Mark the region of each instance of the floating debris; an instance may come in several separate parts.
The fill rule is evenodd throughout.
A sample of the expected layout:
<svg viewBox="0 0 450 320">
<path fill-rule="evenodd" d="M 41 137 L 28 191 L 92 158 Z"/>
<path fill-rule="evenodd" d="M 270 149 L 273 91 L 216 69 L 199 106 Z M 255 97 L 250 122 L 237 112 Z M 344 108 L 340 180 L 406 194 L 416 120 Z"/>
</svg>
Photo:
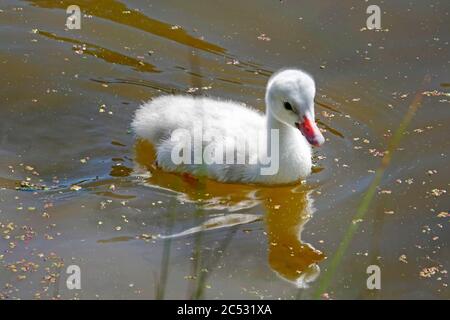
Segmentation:
<svg viewBox="0 0 450 320">
<path fill-rule="evenodd" d="M 74 191 L 78 191 L 82 189 L 82 187 L 77 185 L 72 185 L 70 188 L 70 190 Z"/>
<path fill-rule="evenodd" d="M 381 32 L 387 32 L 391 31 L 387 28 L 371 28 L 363 27 L 358 31 L 362 32 L 366 31 Z"/>
<path fill-rule="evenodd" d="M 429 97 L 444 96 L 450 97 L 450 93 L 438 91 L 439 90 L 435 90 L 431 91 L 426 91 L 422 92 L 422 95 Z"/>
<path fill-rule="evenodd" d="M 422 269 L 419 274 L 420 276 L 421 277 L 426 278 L 430 278 L 439 271 L 439 268 L 434 266 L 432 267 L 427 267 Z"/>
<path fill-rule="evenodd" d="M 137 238 L 148 242 L 148 241 L 157 239 L 158 237 L 155 235 L 144 233 L 137 237 Z"/>
<path fill-rule="evenodd" d="M 430 194 L 435 197 L 438 197 L 444 194 L 446 194 L 446 190 L 442 189 L 434 189 L 432 190 L 431 190 Z"/>
<path fill-rule="evenodd" d="M 272 41 L 270 40 L 272 39 L 265 34 L 264 33 L 260 34 L 257 38 L 258 40 L 265 41 Z"/>
<path fill-rule="evenodd" d="M 352 222 L 353 224 L 357 224 L 363 222 L 363 219 L 356 219 L 352 220 Z"/>
<path fill-rule="evenodd" d="M 440 218 L 450 217 L 450 214 L 448 212 L 442 211 L 444 212 L 441 212 L 436 216 Z"/>
<path fill-rule="evenodd" d="M 16 190 L 23 191 L 27 191 L 31 192 L 41 190 L 49 190 L 47 189 L 49 188 L 44 185 L 35 184 L 29 181 L 21 181 L 19 186 L 15 188 Z"/>
</svg>

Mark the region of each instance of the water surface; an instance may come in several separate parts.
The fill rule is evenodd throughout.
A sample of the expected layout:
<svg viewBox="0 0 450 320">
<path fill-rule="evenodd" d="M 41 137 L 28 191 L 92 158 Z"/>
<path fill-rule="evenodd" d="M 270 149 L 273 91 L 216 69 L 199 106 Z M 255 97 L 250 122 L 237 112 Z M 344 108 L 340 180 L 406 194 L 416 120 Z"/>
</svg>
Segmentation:
<svg viewBox="0 0 450 320">
<path fill-rule="evenodd" d="M 0 6 L 0 276 L 0 298 L 44 299 L 59 298 L 108 298 L 309 299 L 313 296 L 374 175 L 393 133 L 397 129 L 416 93 L 422 97 L 422 103 L 405 132 L 379 187 L 377 193 L 327 291 L 327 297 L 339 299 L 356 298 L 450 298 L 448 286 L 449 249 L 449 129 L 450 113 L 449 4 L 443 1 L 399 1 L 381 4 L 383 31 L 365 31 L 366 1 L 333 1 L 307 2 L 263 0 L 235 1 L 32 1 L 3 0 Z M 327 141 L 323 147 L 315 150 L 316 170 L 304 184 L 275 188 L 221 184 L 210 181 L 195 181 L 159 171 L 148 162 L 148 145 L 135 141 L 129 127 L 134 111 L 144 101 L 165 93 L 203 94 L 242 101 L 264 111 L 264 89 L 269 76 L 277 69 L 288 66 L 300 67 L 314 75 L 318 89 L 316 115 Z M 84 13 L 81 30 L 66 30 L 66 7 L 77 3 Z M 382 289 L 370 291 L 366 287 L 366 267 L 375 264 L 382 268 Z M 80 265 L 82 290 L 67 290 L 65 269 L 71 264 Z"/>
</svg>

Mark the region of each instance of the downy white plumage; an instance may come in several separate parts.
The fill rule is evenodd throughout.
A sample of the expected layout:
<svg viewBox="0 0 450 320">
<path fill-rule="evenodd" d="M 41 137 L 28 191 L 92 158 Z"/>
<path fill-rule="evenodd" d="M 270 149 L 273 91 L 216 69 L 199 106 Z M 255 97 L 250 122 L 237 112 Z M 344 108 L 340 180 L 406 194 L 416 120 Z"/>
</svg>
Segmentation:
<svg viewBox="0 0 450 320">
<path fill-rule="evenodd" d="M 311 174 L 311 145 L 319 146 L 324 142 L 324 138 L 315 122 L 314 107 L 315 83 L 311 76 L 301 70 L 287 69 L 275 73 L 268 81 L 265 98 L 266 108 L 265 115 L 240 103 L 210 98 L 178 95 L 168 95 L 159 97 L 141 106 L 136 112 L 132 125 L 137 136 L 152 143 L 155 149 L 157 165 L 166 171 L 186 173 L 196 176 L 203 176 L 223 182 L 266 184 L 271 185 L 292 183 Z M 173 161 L 172 153 L 178 142 L 173 139 L 172 132 L 182 129 L 193 137 L 200 128 L 202 135 L 202 147 L 214 152 L 221 152 L 225 162 L 225 155 L 230 149 L 229 141 L 245 143 L 246 148 L 231 153 L 234 160 L 230 163 L 184 163 L 178 164 Z M 274 156 L 278 157 L 279 163 L 278 170 L 273 174 L 261 174 L 261 169 L 267 167 L 263 158 L 267 150 L 274 151 L 270 146 L 273 142 L 278 143 L 279 155 L 271 154 L 272 160 Z M 278 130 L 278 141 L 273 141 L 270 134 L 273 129 Z M 221 139 L 208 140 L 207 136 L 212 133 L 215 138 L 220 135 Z M 190 149 L 189 159 L 194 159 L 194 147 Z M 237 164 L 242 157 L 249 161 Z M 264 146 L 262 148 L 254 148 L 256 144 Z"/>
</svg>

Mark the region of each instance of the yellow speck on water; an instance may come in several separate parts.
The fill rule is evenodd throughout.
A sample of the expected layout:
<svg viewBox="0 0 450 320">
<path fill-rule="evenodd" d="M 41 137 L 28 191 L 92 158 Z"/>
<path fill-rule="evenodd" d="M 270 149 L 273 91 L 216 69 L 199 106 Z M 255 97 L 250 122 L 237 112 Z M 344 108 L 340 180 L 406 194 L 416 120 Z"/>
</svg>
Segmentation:
<svg viewBox="0 0 450 320">
<path fill-rule="evenodd" d="M 431 278 L 431 276 L 435 274 L 440 270 L 436 267 L 434 266 L 432 267 L 424 268 L 420 271 L 419 276 L 425 278 Z"/>
<path fill-rule="evenodd" d="M 46 240 L 53 240 L 54 238 L 54 237 L 48 234 L 45 234 L 44 237 Z"/>
<path fill-rule="evenodd" d="M 82 189 L 82 187 L 77 185 L 72 185 L 70 188 L 70 190 L 74 191 L 78 191 Z"/>
<path fill-rule="evenodd" d="M 450 97 L 450 93 L 446 92 L 442 92 L 437 90 L 432 90 L 434 91 L 426 91 L 422 92 L 422 95 L 429 97 L 434 96 L 432 97 L 441 96 L 446 96 Z"/>
<path fill-rule="evenodd" d="M 261 34 L 257 37 L 258 40 L 265 41 L 269 41 L 272 39 L 265 34 L 263 33 Z"/>
<path fill-rule="evenodd" d="M 448 212 L 442 211 L 444 212 L 440 212 L 437 216 L 437 217 L 442 218 L 449 217 L 450 215 Z"/>
<path fill-rule="evenodd" d="M 446 194 L 446 190 L 442 189 L 434 189 L 430 192 L 434 197 L 438 197 L 444 194 Z"/>
<path fill-rule="evenodd" d="M 143 233 L 145 234 L 141 234 L 141 238 L 144 240 L 148 240 L 156 238 L 150 234 Z"/>
</svg>

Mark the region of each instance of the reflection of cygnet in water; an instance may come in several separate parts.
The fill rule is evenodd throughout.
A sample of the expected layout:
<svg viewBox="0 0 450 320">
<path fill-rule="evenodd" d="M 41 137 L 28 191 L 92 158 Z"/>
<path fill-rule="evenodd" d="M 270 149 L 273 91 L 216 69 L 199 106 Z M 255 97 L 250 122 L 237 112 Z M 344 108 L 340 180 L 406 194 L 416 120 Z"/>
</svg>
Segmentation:
<svg viewBox="0 0 450 320">
<path fill-rule="evenodd" d="M 180 237 L 199 232 L 245 224 L 264 219 L 266 226 L 268 238 L 268 258 L 269 266 L 283 279 L 293 283 L 300 288 L 304 288 L 318 277 L 320 270 L 318 264 L 325 256 L 309 244 L 301 242 L 301 234 L 304 226 L 311 217 L 313 212 L 313 201 L 310 196 L 311 190 L 299 184 L 286 186 L 270 187 L 235 184 L 226 184 L 207 179 L 199 180 L 189 176 L 165 172 L 152 164 L 155 157 L 148 157 L 154 153 L 151 145 L 146 141 L 138 139 L 135 146 L 135 174 L 147 177 L 143 180 L 149 186 L 169 190 L 176 193 L 183 202 L 190 201 L 201 203 L 203 209 L 209 209 L 218 210 L 226 213 L 214 216 L 199 225 L 176 234 L 161 236 L 165 238 Z M 266 211 L 264 215 L 245 214 L 243 210 L 257 205 L 262 204 Z"/>
<path fill-rule="evenodd" d="M 311 217 L 313 210 L 313 200 L 309 197 L 310 191 L 300 187 L 294 188 L 287 190 L 274 189 L 269 192 L 264 202 L 267 209 L 266 219 L 268 238 L 269 262 L 272 269 L 284 279 L 294 283 L 301 288 L 307 287 L 309 283 L 315 280 L 320 273 L 320 269 L 317 263 L 323 259 L 324 255 L 307 243 L 303 243 L 301 239 L 301 234 L 306 223 Z"/>
</svg>

